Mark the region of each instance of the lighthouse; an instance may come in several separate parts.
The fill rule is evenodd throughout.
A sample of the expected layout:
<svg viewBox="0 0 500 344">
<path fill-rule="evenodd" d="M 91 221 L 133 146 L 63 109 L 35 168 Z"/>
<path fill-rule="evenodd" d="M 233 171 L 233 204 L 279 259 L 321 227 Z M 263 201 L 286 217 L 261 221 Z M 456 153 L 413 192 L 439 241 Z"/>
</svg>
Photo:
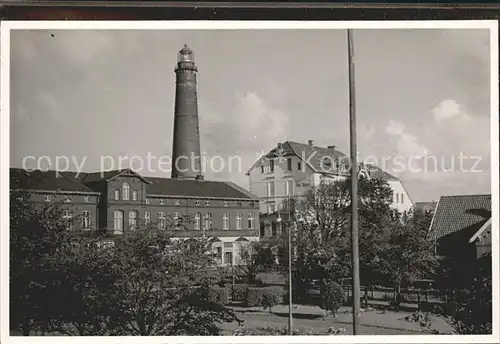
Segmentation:
<svg viewBox="0 0 500 344">
<path fill-rule="evenodd" d="M 194 59 L 194 52 L 185 45 L 178 53 L 177 64 L 175 69 L 176 81 L 173 139 L 172 164 L 172 172 L 171 177 L 175 179 L 190 179 L 203 180 L 203 176 L 201 167 L 200 141 L 197 96 L 197 81 L 196 76 L 198 71 Z"/>
</svg>

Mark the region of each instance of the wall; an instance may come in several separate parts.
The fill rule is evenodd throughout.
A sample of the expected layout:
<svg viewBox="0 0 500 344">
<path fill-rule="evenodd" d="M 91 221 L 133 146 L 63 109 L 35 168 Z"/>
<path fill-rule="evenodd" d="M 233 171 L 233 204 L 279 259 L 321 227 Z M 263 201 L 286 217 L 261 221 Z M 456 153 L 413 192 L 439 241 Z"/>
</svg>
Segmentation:
<svg viewBox="0 0 500 344">
<path fill-rule="evenodd" d="M 406 190 L 403 186 L 402 182 L 398 180 L 399 181 L 388 181 L 389 185 L 393 191 L 393 202 L 391 205 L 392 208 L 402 213 L 402 212 L 406 211 L 407 212 L 411 210 L 414 206 L 414 204 Z M 396 195 L 397 195 L 399 193 L 399 202 Z M 401 197 L 403 198 L 403 202 L 401 202 Z"/>
</svg>

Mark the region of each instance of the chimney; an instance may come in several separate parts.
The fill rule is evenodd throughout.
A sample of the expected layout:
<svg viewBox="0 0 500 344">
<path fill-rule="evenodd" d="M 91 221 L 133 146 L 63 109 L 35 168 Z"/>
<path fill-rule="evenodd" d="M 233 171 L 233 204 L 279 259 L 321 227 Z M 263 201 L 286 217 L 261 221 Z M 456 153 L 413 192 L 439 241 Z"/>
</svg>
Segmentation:
<svg viewBox="0 0 500 344">
<path fill-rule="evenodd" d="M 314 141 L 312 140 L 308 140 L 308 145 L 312 147 L 314 145 Z"/>
<path fill-rule="evenodd" d="M 327 147 L 327 148 L 332 150 L 336 150 L 336 146 L 334 145 L 330 145 L 328 146 Z"/>
</svg>

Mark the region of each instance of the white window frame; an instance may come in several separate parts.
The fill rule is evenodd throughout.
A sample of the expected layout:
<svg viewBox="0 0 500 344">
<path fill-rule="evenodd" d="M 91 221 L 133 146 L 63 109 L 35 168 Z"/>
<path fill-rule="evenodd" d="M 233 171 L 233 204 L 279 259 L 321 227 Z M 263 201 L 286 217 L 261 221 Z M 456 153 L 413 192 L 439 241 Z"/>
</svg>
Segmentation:
<svg viewBox="0 0 500 344">
<path fill-rule="evenodd" d="M 201 213 L 197 213 L 195 214 L 195 218 L 194 229 L 196 230 L 200 230 L 201 226 Z"/>
<path fill-rule="evenodd" d="M 89 203 L 89 201 L 90 197 L 88 196 L 84 196 L 84 201 L 85 203 Z"/>
<path fill-rule="evenodd" d="M 124 218 L 124 212 L 121 210 L 115 210 L 113 214 L 114 224 L 114 230 L 123 231 L 123 227 L 124 221 L 123 216 Z M 119 221 L 119 222 L 116 221 L 120 220 Z M 120 216 L 117 216 L 118 215 Z"/>
<path fill-rule="evenodd" d="M 205 213 L 204 218 L 204 220 L 203 225 L 205 230 L 210 230 L 212 227 L 212 214 L 210 213 Z"/>
<path fill-rule="evenodd" d="M 224 207 L 228 207 L 228 201 L 224 201 Z"/>
<path fill-rule="evenodd" d="M 180 200 L 175 200 L 175 205 L 180 205 Z"/>
<path fill-rule="evenodd" d="M 229 213 L 223 213 L 223 230 L 229 230 Z"/>
<path fill-rule="evenodd" d="M 49 195 L 45 195 L 45 197 L 44 201 L 47 202 L 51 202 L 51 196 Z"/>
<path fill-rule="evenodd" d="M 118 189 L 116 189 L 114 193 L 114 200 L 120 200 L 120 190 Z"/>
<path fill-rule="evenodd" d="M 254 228 L 255 221 L 255 217 L 253 213 L 249 213 L 248 216 L 248 229 L 253 230 Z"/>
<path fill-rule="evenodd" d="M 130 230 L 134 230 L 137 228 L 137 224 L 138 212 L 135 210 L 131 210 L 130 212 L 129 210 L 128 222 L 129 228 Z"/>
<path fill-rule="evenodd" d="M 210 206 L 210 201 L 208 200 L 205 201 L 205 206 Z"/>
<path fill-rule="evenodd" d="M 181 218 L 181 213 L 179 212 L 174 212 L 174 224 L 176 227 L 180 225 L 181 220 L 182 216 Z"/>
<path fill-rule="evenodd" d="M 161 199 L 160 201 L 160 205 L 165 205 L 165 200 Z"/>
<path fill-rule="evenodd" d="M 85 211 L 82 211 L 82 229 L 87 230 L 91 228 L 91 212 L 87 210 L 83 210 Z"/>
<path fill-rule="evenodd" d="M 151 222 L 151 213 L 149 211 L 145 211 L 144 215 L 145 223 L 146 226 L 149 226 Z"/>
<path fill-rule="evenodd" d="M 159 229 L 162 230 L 166 229 L 166 216 L 165 212 L 159 212 L 158 215 L 159 222 L 158 223 Z"/>
<path fill-rule="evenodd" d="M 126 182 L 122 184 L 122 199 L 128 201 L 130 197 L 130 185 Z"/>
<path fill-rule="evenodd" d="M 196 206 L 200 206 L 200 201 L 199 200 L 195 200 L 195 204 Z"/>
<path fill-rule="evenodd" d="M 236 216 L 236 230 L 241 230 L 242 228 L 242 215 L 241 213 L 237 213 Z"/>
<path fill-rule="evenodd" d="M 267 196 L 270 197 L 274 197 L 275 195 L 275 181 L 269 181 L 267 184 Z"/>
<path fill-rule="evenodd" d="M 138 192 L 137 190 L 133 190 L 132 193 L 132 200 L 136 201 L 138 198 Z"/>
<path fill-rule="evenodd" d="M 146 204 L 150 204 L 150 199 L 148 198 L 146 198 L 145 201 Z"/>
</svg>

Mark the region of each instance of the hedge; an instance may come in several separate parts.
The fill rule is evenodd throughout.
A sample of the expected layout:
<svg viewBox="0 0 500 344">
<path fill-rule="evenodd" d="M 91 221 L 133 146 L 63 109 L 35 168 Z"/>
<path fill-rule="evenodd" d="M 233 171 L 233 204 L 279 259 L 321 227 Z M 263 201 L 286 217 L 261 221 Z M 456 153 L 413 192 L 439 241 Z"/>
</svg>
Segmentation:
<svg viewBox="0 0 500 344">
<path fill-rule="evenodd" d="M 228 289 L 225 287 L 213 286 L 208 289 L 208 299 L 213 302 L 219 303 L 224 305 L 228 303 Z"/>
<path fill-rule="evenodd" d="M 280 286 L 269 286 L 267 287 L 248 287 L 247 292 L 246 305 L 251 307 L 254 306 L 268 308 L 270 309 L 273 306 L 281 303 L 284 292 L 283 288 Z"/>
<path fill-rule="evenodd" d="M 240 301 L 245 301 L 247 297 L 247 291 L 249 287 L 248 284 L 235 284 L 232 288 L 232 300 L 237 302 Z"/>
</svg>

